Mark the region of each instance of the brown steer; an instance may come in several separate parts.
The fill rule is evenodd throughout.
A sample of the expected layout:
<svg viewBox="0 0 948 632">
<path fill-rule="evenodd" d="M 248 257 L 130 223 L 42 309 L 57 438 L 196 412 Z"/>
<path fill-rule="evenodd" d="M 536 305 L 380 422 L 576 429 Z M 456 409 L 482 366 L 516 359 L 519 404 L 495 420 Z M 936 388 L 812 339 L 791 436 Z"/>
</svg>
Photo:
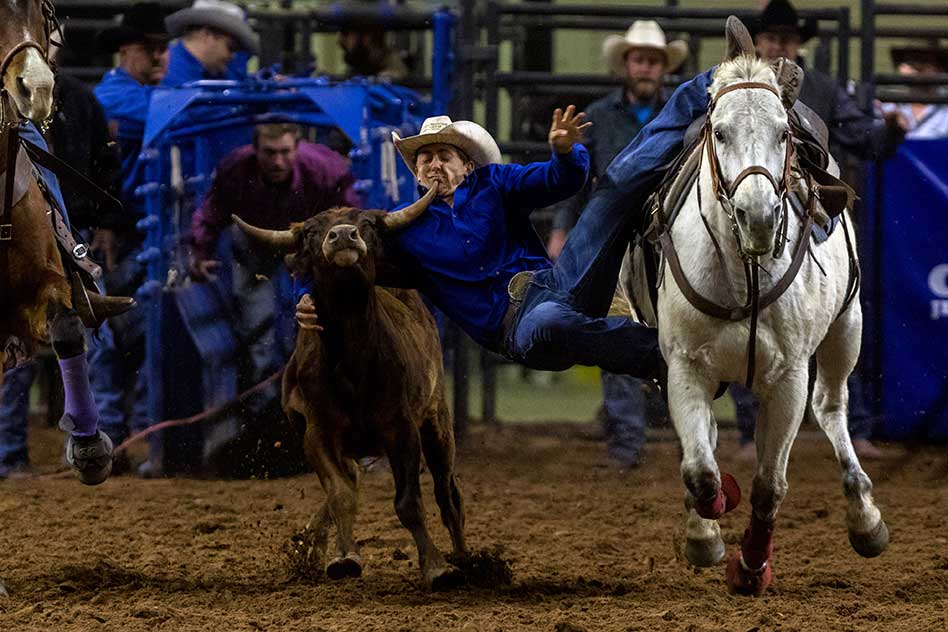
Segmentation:
<svg viewBox="0 0 948 632">
<path fill-rule="evenodd" d="M 396 484 L 395 510 L 402 524 L 411 532 L 417 546 L 422 577 L 432 590 L 444 589 L 462 582 L 461 572 L 447 562 L 428 534 L 419 479 L 422 450 L 434 480 L 436 499 L 456 554 L 465 554 L 463 502 L 454 474 L 455 447 L 452 426 L 445 398 L 441 348 L 435 323 L 416 291 L 376 288 L 376 274 L 383 258 L 381 233 L 403 227 L 424 211 L 436 193 L 434 189 L 413 205 L 394 213 L 338 207 L 319 214 L 287 231 L 269 231 L 251 227 L 234 216 L 234 220 L 250 237 L 292 254 L 286 260 L 295 273 L 313 278 L 312 293 L 323 330 L 300 329 L 283 381 L 283 407 L 289 419 L 300 427 L 305 423 L 305 451 L 327 494 L 326 502 L 310 523 L 316 534 L 316 550 L 324 557 L 330 523 L 337 527 L 336 552 L 325 568 L 332 579 L 361 576 L 362 561 L 352 532 L 357 509 L 358 458 L 387 455 Z"/>
</svg>

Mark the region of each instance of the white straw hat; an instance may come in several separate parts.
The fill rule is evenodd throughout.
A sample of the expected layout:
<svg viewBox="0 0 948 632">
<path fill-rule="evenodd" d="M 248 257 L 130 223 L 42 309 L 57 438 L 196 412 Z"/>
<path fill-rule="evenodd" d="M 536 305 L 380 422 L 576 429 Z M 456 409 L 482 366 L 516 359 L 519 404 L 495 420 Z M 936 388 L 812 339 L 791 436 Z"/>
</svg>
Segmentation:
<svg viewBox="0 0 948 632">
<path fill-rule="evenodd" d="M 683 40 L 676 40 L 668 43 L 661 27 L 653 20 L 637 20 L 629 28 L 624 36 L 614 35 L 607 37 L 603 44 L 603 56 L 612 71 L 619 75 L 625 75 L 625 56 L 631 49 L 648 49 L 657 50 L 664 53 L 666 57 L 666 71 L 674 72 L 688 56 L 688 46 Z"/>
<path fill-rule="evenodd" d="M 462 121 L 452 122 L 449 116 L 435 116 L 424 120 L 419 134 L 402 139 L 396 132 L 392 132 L 394 145 L 413 174 L 416 173 L 415 159 L 417 151 L 423 146 L 440 143 L 455 146 L 464 152 L 477 167 L 502 162 L 501 152 L 495 140 L 483 127 L 470 121 Z"/>
</svg>

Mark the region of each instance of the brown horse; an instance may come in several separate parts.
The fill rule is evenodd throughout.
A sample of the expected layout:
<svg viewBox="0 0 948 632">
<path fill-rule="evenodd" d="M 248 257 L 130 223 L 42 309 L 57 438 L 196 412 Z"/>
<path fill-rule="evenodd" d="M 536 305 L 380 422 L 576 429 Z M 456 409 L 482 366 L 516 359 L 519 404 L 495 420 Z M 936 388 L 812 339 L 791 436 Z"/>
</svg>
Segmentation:
<svg viewBox="0 0 948 632">
<path fill-rule="evenodd" d="M 97 430 L 98 414 L 89 387 L 83 321 L 81 315 L 108 316 L 108 300 L 86 290 L 77 273 L 66 269 L 53 225 L 65 226 L 33 174 L 32 164 L 20 142 L 21 135 L 41 142 L 31 123 L 40 124 L 51 116 L 54 75 L 47 60 L 50 36 L 58 27 L 50 0 L 18 0 L 14 2 L 0 2 L 0 174 L 0 367 L 29 353 L 37 343 L 51 343 L 59 359 L 66 398 L 66 411 L 59 425 L 70 433 L 65 454 L 84 484 L 97 484 L 105 480 L 111 471 L 111 444 L 107 436 Z M 13 358 L 8 358 L 11 349 L 16 350 Z"/>
</svg>

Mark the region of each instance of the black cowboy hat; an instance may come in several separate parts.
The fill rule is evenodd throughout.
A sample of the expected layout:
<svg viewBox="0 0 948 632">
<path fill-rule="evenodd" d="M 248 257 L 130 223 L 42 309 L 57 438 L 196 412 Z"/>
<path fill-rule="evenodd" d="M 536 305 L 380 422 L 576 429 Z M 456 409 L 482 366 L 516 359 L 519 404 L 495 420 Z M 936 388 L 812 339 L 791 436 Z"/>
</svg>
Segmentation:
<svg viewBox="0 0 948 632">
<path fill-rule="evenodd" d="M 796 32 L 799 36 L 802 43 L 818 34 L 818 21 L 811 16 L 801 21 L 798 12 L 788 0 L 771 0 L 756 21 L 752 21 L 750 32 L 755 37 L 762 32 Z"/>
<path fill-rule="evenodd" d="M 892 60 L 894 66 L 915 61 L 919 61 L 934 64 L 939 67 L 941 72 L 948 73 L 948 48 L 940 47 L 934 44 L 926 46 L 915 45 L 892 47 L 890 53 Z"/>
<path fill-rule="evenodd" d="M 97 46 L 105 52 L 115 52 L 123 45 L 131 43 L 151 41 L 166 42 L 170 40 L 172 36 L 166 29 L 162 8 L 158 2 L 142 2 L 131 6 L 124 12 L 119 23 L 100 32 L 97 37 Z"/>
</svg>

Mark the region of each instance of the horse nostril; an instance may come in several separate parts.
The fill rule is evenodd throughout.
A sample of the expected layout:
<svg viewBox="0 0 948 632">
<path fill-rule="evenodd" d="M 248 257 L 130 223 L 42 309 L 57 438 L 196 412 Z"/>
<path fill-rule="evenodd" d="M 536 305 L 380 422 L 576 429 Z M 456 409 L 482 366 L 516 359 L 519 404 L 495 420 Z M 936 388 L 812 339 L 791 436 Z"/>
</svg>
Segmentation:
<svg viewBox="0 0 948 632">
<path fill-rule="evenodd" d="M 735 213 L 738 220 L 744 222 L 747 218 L 747 213 L 744 209 L 740 207 L 735 207 Z"/>
<path fill-rule="evenodd" d="M 18 89 L 24 97 L 29 98 L 31 94 L 31 89 L 27 86 L 23 76 L 16 78 L 16 84 Z"/>
</svg>

